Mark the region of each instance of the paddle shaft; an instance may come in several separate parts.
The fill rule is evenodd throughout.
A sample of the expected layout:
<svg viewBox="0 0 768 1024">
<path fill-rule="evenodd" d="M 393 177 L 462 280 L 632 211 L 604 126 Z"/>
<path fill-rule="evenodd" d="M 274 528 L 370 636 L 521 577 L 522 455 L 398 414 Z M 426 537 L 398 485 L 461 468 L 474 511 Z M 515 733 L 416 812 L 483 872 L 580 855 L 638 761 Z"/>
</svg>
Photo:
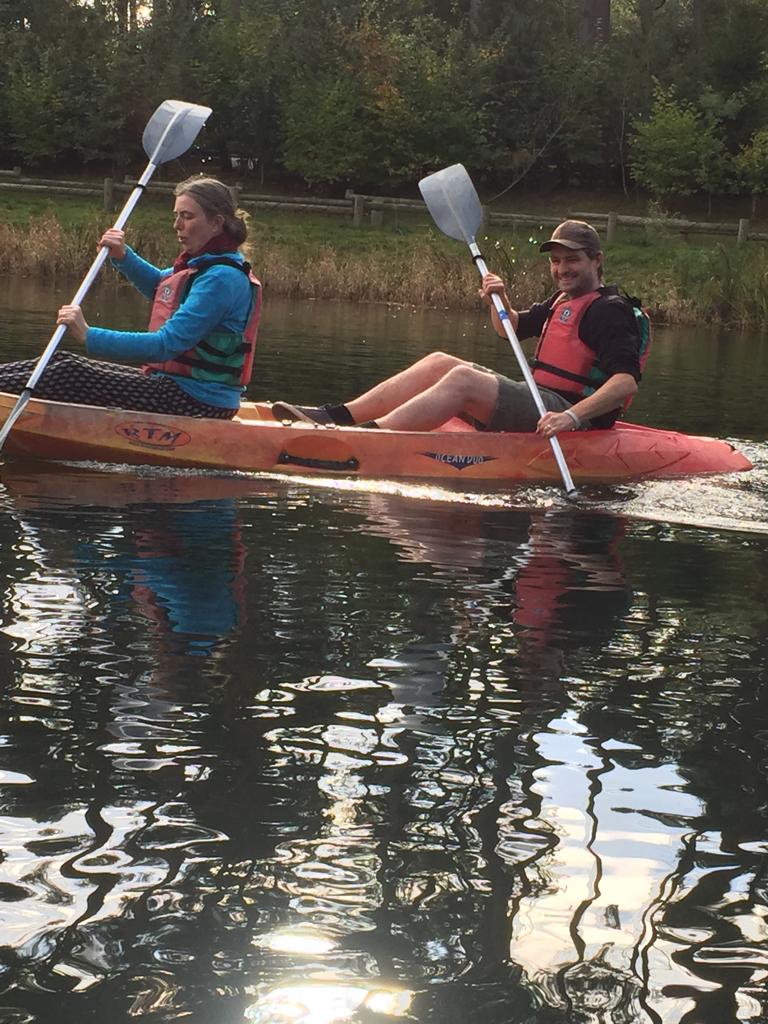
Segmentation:
<svg viewBox="0 0 768 1024">
<path fill-rule="evenodd" d="M 25 390 L 33 390 L 40 378 L 66 330 L 66 325 L 61 324 L 57 327 L 33 372 L 29 379 Z M 96 278 L 109 253 L 109 246 L 102 246 L 71 302 L 72 305 L 80 305 Z M 150 162 L 141 179 L 134 189 L 114 225 L 118 229 L 122 229 L 136 205 L 148 180 L 156 169 L 156 165 Z"/>
<path fill-rule="evenodd" d="M 547 412 L 538 389 L 507 312 L 499 295 L 493 292 L 492 301 L 515 355 L 538 412 L 541 417 Z M 557 437 L 553 436 L 549 440 L 568 497 L 574 496 L 577 492 Z M 469 246 L 472 257 L 482 278 L 488 273 L 488 268 L 475 241 L 469 241 Z"/>
<path fill-rule="evenodd" d="M 11 430 L 31 398 L 35 388 L 66 331 L 66 325 L 58 325 L 36 365 L 17 401 L 0 431 L 0 451 Z M 145 169 L 115 222 L 114 227 L 122 230 L 158 165 L 155 161 L 161 153 L 167 139 L 179 120 L 185 116 L 185 111 L 179 111 L 171 119 L 158 142 Z M 97 276 L 109 253 L 109 246 L 102 246 L 72 300 L 72 305 L 80 305 Z"/>
</svg>

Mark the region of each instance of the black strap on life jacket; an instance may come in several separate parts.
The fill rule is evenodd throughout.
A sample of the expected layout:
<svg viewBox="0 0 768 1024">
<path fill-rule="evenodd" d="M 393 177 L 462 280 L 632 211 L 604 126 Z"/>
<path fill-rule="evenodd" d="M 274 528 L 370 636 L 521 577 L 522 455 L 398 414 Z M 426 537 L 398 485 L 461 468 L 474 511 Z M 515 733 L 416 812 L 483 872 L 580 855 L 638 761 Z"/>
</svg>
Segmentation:
<svg viewBox="0 0 768 1024">
<path fill-rule="evenodd" d="M 211 267 L 217 265 L 226 265 L 242 271 L 248 276 L 251 270 L 251 265 L 246 261 L 241 262 L 228 257 L 223 256 L 221 257 L 215 257 L 196 267 L 190 267 L 199 275 Z"/>
<path fill-rule="evenodd" d="M 595 383 L 595 379 L 579 375 L 539 360 L 534 357 L 528 362 L 532 369 L 541 369 L 549 372 L 568 380 L 578 383 L 591 386 Z"/>
</svg>

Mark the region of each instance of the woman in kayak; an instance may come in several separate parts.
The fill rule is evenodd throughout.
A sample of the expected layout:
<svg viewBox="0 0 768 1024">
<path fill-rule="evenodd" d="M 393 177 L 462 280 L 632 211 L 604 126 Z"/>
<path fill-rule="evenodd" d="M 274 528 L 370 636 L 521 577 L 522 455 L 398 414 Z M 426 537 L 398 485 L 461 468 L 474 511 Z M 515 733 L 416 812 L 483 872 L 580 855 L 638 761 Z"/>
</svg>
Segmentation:
<svg viewBox="0 0 768 1024">
<path fill-rule="evenodd" d="M 55 353 L 34 391 L 35 398 L 148 412 L 228 419 L 236 414 L 251 373 L 261 302 L 261 287 L 239 249 L 247 238 L 247 226 L 226 185 L 213 178 L 192 177 L 175 188 L 174 227 L 182 250 L 171 268 L 161 270 L 143 259 L 125 243 L 123 230 L 108 229 L 97 244 L 107 247 L 114 266 L 153 304 L 147 332 L 118 331 L 89 326 L 79 305 L 62 305 L 57 318 L 86 347 L 89 355 L 117 361 L 107 362 L 67 352 Z M 24 388 L 37 362 L 33 360 L 0 365 L 0 390 L 16 394 Z M 141 364 L 127 367 L 118 362 Z"/>
</svg>

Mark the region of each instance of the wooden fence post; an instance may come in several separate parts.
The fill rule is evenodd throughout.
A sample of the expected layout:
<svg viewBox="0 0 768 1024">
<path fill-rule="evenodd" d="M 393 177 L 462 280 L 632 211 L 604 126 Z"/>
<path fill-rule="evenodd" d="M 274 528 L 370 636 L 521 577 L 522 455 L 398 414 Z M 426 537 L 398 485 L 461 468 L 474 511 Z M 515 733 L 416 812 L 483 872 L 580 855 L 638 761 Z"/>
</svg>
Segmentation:
<svg viewBox="0 0 768 1024">
<path fill-rule="evenodd" d="M 377 227 L 383 225 L 383 210 L 379 209 L 371 209 L 370 218 L 371 226 Z"/>
<path fill-rule="evenodd" d="M 103 207 L 106 212 L 112 212 L 114 209 L 114 180 L 110 177 L 104 178 L 103 195 Z"/>
<path fill-rule="evenodd" d="M 365 197 L 357 194 L 352 194 L 353 206 L 353 225 L 357 227 L 361 226 L 363 222 L 365 206 Z"/>
<path fill-rule="evenodd" d="M 749 218 L 740 218 L 738 224 L 737 241 L 737 245 L 741 245 L 747 242 L 750 222 Z"/>
<path fill-rule="evenodd" d="M 614 212 L 609 212 L 608 214 L 606 230 L 606 242 L 611 243 L 615 240 L 617 225 L 617 214 Z"/>
</svg>

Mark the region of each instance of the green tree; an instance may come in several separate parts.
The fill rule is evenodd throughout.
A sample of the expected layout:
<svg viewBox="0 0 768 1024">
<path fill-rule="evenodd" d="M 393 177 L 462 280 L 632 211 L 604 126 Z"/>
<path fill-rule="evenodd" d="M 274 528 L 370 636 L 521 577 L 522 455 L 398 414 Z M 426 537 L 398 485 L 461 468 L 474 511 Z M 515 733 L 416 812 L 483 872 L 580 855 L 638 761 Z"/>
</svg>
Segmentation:
<svg viewBox="0 0 768 1024">
<path fill-rule="evenodd" d="M 743 106 L 743 97 L 738 92 L 725 97 L 710 87 L 706 87 L 701 93 L 699 99 L 702 116 L 702 122 L 706 127 L 706 131 L 702 133 L 699 153 L 699 183 L 706 193 L 708 200 L 708 212 L 711 216 L 713 194 L 727 191 L 736 185 L 736 174 L 734 158 L 728 150 L 726 139 L 726 125 L 736 119 Z"/>
<path fill-rule="evenodd" d="M 604 68 L 602 50 L 573 44 L 582 29 L 581 5 L 556 3 L 551 0 L 520 0 L 513 5 L 498 5 L 497 23 L 492 36 L 496 54 L 493 81 L 489 87 L 487 148 L 491 154 L 487 168 L 499 180 L 506 180 L 502 195 L 524 179 L 561 187 L 588 173 L 592 181 L 601 176 L 604 163 L 604 111 L 599 86 Z M 552 56 L 567 51 L 567 68 Z"/>
<path fill-rule="evenodd" d="M 634 179 L 658 198 L 689 195 L 709 184 L 708 174 L 715 175 L 714 166 L 722 150 L 714 128 L 692 104 L 678 98 L 674 89 L 657 86 L 650 116 L 646 119 L 637 119 L 633 124 L 634 135 L 631 141 L 630 164 Z"/>
<path fill-rule="evenodd" d="M 763 0 L 516 0 L 512 5 L 490 0 L 305 0 L 301 5 L 275 0 L 0 0 L 0 151 L 5 162 L 84 164 L 111 160 L 118 168 L 141 156 L 140 133 L 152 110 L 166 97 L 179 97 L 214 108 L 199 147 L 219 152 L 226 168 L 230 153 L 255 157 L 277 175 L 302 175 L 311 182 L 352 182 L 381 189 L 412 187 L 423 172 L 460 159 L 489 189 L 525 181 L 536 187 L 626 183 L 628 167 L 659 196 L 706 189 L 709 195 L 730 185 L 730 161 L 768 121 L 768 4 Z"/>
<path fill-rule="evenodd" d="M 4 103 L 10 149 L 23 160 L 34 166 L 64 160 L 85 162 L 110 159 L 118 149 L 126 118 L 126 106 L 123 101 L 126 91 L 125 64 L 117 56 L 112 29 L 96 9 L 72 4 L 52 5 L 49 19 L 39 31 L 32 28 L 32 22 L 23 19 L 5 33 L 6 49 Z"/>
<path fill-rule="evenodd" d="M 310 183 L 352 180 L 361 173 L 365 162 L 366 114 L 360 102 L 356 84 L 350 76 L 328 74 L 312 77 L 297 78 L 290 88 L 283 104 L 283 158 L 286 168 L 299 174 Z"/>
<path fill-rule="evenodd" d="M 280 87 L 282 21 L 265 5 L 252 2 L 245 11 L 231 7 L 205 20 L 201 30 L 199 53 L 195 57 L 194 71 L 197 85 L 213 112 L 205 132 L 204 147 L 218 151 L 223 165 L 233 156 L 246 158 L 242 169 L 247 173 L 247 160 L 257 161 L 263 177 L 265 167 L 277 163 L 279 148 L 279 133 L 277 125 L 277 98 Z"/>
<path fill-rule="evenodd" d="M 387 187 L 413 182 L 427 170 L 458 160 L 479 164 L 484 163 L 489 88 L 492 81 L 493 54 L 474 48 L 465 29 L 457 29 L 428 16 L 385 26 L 367 17 L 346 24 L 337 18 L 331 26 L 335 50 L 334 61 L 315 68 L 306 65 L 286 83 L 282 104 L 283 156 L 286 167 L 313 182 L 351 181 L 369 186 Z"/>
<path fill-rule="evenodd" d="M 708 215 L 711 216 L 713 195 L 727 191 L 734 185 L 734 161 L 726 149 L 725 142 L 716 124 L 702 134 L 699 141 L 697 182 L 707 195 Z"/>
<path fill-rule="evenodd" d="M 437 166 L 460 161 L 482 166 L 487 157 L 488 99 L 495 60 L 493 53 L 473 45 L 468 27 L 457 29 L 427 16 L 397 27 L 377 26 L 365 21 L 345 37 L 345 47 L 355 80 L 360 83 L 365 99 L 368 132 L 365 176 L 368 181 L 375 175 L 391 184 L 411 183 Z"/>
<path fill-rule="evenodd" d="M 752 216 L 757 212 L 757 203 L 758 197 L 768 195 L 768 127 L 764 127 L 755 132 L 748 145 L 743 147 L 738 155 L 736 163 L 750 191 L 752 198 Z"/>
<path fill-rule="evenodd" d="M 9 138 L 13 151 L 25 162 L 33 166 L 46 162 L 54 162 L 66 148 L 67 142 L 61 129 L 61 97 L 56 76 L 49 67 L 48 54 L 41 55 L 36 66 L 18 65 L 10 71 L 8 84 L 5 94 Z"/>
</svg>

